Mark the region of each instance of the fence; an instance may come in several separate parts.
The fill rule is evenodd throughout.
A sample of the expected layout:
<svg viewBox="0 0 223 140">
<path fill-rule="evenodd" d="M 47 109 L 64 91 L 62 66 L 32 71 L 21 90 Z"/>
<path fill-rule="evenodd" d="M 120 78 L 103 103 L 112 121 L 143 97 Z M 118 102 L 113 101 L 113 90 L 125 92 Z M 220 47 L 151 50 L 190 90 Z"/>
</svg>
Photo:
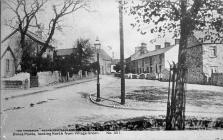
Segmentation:
<svg viewBox="0 0 223 140">
<path fill-rule="evenodd" d="M 211 77 L 210 82 L 212 85 L 223 86 L 223 73 L 212 73 Z"/>
<path fill-rule="evenodd" d="M 39 86 L 38 77 L 39 76 L 30 76 L 30 88 L 34 87 L 38 87 Z"/>
<path fill-rule="evenodd" d="M 187 70 L 181 66 L 180 68 L 176 65 L 174 64 L 170 66 L 169 79 L 168 97 L 167 101 L 167 105 L 166 124 L 166 129 L 169 130 L 177 128 L 179 129 L 183 129 L 185 126 L 185 106 L 186 98 L 185 94 L 186 90 L 186 82 Z"/>
<path fill-rule="evenodd" d="M 88 71 L 84 72 L 84 75 L 82 75 L 82 71 L 79 71 L 78 74 L 69 74 L 69 72 L 65 75 L 67 76 L 62 76 L 60 73 L 59 81 L 61 82 L 65 82 L 78 80 L 84 78 L 91 78 L 95 77 L 95 74 L 92 72 L 86 72 Z"/>
</svg>

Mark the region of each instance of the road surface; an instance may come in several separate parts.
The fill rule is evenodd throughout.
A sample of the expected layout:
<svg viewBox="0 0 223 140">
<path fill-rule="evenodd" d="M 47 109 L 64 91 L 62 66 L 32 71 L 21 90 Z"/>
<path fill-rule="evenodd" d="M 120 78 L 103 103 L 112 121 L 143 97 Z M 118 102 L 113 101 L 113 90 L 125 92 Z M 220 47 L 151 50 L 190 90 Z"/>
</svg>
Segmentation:
<svg viewBox="0 0 223 140">
<path fill-rule="evenodd" d="M 59 128 L 70 125 L 75 124 L 95 122 L 106 121 L 120 119 L 143 116 L 158 115 L 164 115 L 167 113 L 164 111 L 147 111 L 129 110 L 110 108 L 96 105 L 91 102 L 88 97 L 92 93 L 96 93 L 96 81 L 97 80 L 83 83 L 69 86 L 49 91 L 43 92 L 36 94 L 3 100 L 2 112 L 1 113 L 3 120 L 3 135 L 7 136 L 12 134 L 15 130 L 34 129 L 48 129 Z M 106 96 L 109 94 L 119 93 L 120 83 L 120 79 L 112 76 L 102 76 L 101 83 L 101 97 Z M 153 81 L 136 79 L 136 81 L 133 79 L 128 79 L 126 82 L 126 91 L 132 90 L 136 87 L 145 86 L 151 84 L 159 86 L 164 85 L 168 85 L 168 83 Z M 222 91 L 222 87 L 208 87 L 216 90 Z M 200 86 L 192 85 L 191 84 L 190 88 L 200 88 Z"/>
</svg>

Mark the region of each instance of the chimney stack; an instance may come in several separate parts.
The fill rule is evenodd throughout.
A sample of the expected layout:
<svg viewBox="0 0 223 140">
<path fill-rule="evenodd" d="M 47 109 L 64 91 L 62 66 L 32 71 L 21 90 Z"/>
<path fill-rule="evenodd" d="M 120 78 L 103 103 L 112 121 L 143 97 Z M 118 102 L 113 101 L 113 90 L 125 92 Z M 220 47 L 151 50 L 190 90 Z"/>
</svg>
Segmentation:
<svg viewBox="0 0 223 140">
<path fill-rule="evenodd" d="M 168 47 L 170 47 L 170 42 L 165 42 L 164 44 L 165 48 Z"/>
<path fill-rule="evenodd" d="M 161 48 L 161 45 L 155 45 L 155 50 L 157 50 Z"/>
<path fill-rule="evenodd" d="M 179 45 L 180 43 L 180 39 L 175 39 L 175 45 Z"/>
<path fill-rule="evenodd" d="M 147 47 L 147 44 L 143 42 L 141 43 L 141 47 Z"/>
</svg>

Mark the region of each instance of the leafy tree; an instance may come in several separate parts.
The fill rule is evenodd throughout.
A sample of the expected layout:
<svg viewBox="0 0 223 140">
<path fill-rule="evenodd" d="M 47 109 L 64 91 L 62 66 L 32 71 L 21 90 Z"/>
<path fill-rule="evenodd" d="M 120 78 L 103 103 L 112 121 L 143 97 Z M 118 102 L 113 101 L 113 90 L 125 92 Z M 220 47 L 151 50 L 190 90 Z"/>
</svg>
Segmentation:
<svg viewBox="0 0 223 140">
<path fill-rule="evenodd" d="M 120 72 L 121 68 L 121 65 L 119 61 L 114 67 L 114 69 L 116 72 Z"/>
<path fill-rule="evenodd" d="M 148 32 L 155 33 L 159 33 L 159 37 L 164 37 L 168 33 L 172 33 L 174 37 L 180 37 L 180 41 L 178 59 L 178 66 L 176 82 L 176 88 L 173 92 L 175 95 L 171 103 L 171 114 L 167 118 L 167 122 L 166 129 L 170 130 L 173 129 L 184 129 L 185 125 L 184 123 L 185 117 L 185 93 L 184 84 L 186 80 L 186 53 L 187 41 L 188 37 L 192 35 L 196 32 L 205 32 L 205 36 L 202 40 L 208 40 L 212 42 L 217 42 L 222 41 L 223 29 L 223 0 L 178 0 L 140 0 L 138 1 L 132 1 L 128 3 L 126 1 L 125 6 L 126 12 L 135 17 L 135 23 L 131 24 L 142 34 L 146 34 Z M 148 25 L 152 27 L 149 31 L 145 30 L 145 25 Z"/>
<path fill-rule="evenodd" d="M 96 72 L 98 70 L 99 64 L 96 62 L 94 62 L 89 65 L 89 69 L 88 70 L 92 72 Z"/>
<path fill-rule="evenodd" d="M 114 66 L 114 70 L 117 72 L 120 72 L 121 70 L 121 63 L 119 62 Z M 125 73 L 130 73 L 131 72 L 130 69 L 130 63 L 125 63 L 127 62 L 124 63 L 125 67 Z"/>
<path fill-rule="evenodd" d="M 65 76 L 68 71 L 70 75 L 75 74 L 77 74 L 79 70 L 88 71 L 94 70 L 95 69 L 95 65 L 94 63 L 92 64 L 91 65 L 90 60 L 93 55 L 93 50 L 90 44 L 89 39 L 78 39 L 76 42 L 76 43 L 73 50 L 75 50 L 70 54 L 72 55 L 62 56 L 57 56 L 55 52 L 54 59 L 54 63 L 55 69 L 61 71 L 62 75 L 64 75 Z"/>
<path fill-rule="evenodd" d="M 78 70 L 85 70 L 83 69 L 87 70 L 86 69 L 89 65 L 90 64 L 90 60 L 93 56 L 94 51 L 93 50 L 90 44 L 89 39 L 83 39 L 81 38 L 77 40 L 76 43 L 76 50 L 74 54 L 75 58 L 76 56 L 77 63 L 76 68 L 77 66 Z"/>
<path fill-rule="evenodd" d="M 131 62 L 126 62 L 125 73 L 131 73 Z"/>
<path fill-rule="evenodd" d="M 39 45 L 39 44 L 28 37 L 25 38 L 25 40 L 23 48 L 19 47 L 20 41 L 20 35 L 15 42 L 17 44 L 18 44 L 14 52 L 15 52 L 16 60 L 16 70 L 18 70 L 17 68 L 20 64 L 21 68 L 21 70 L 19 71 L 26 72 L 27 72 L 31 74 L 32 75 L 37 75 L 35 74 L 39 71 L 49 71 L 53 70 L 53 64 L 51 58 L 47 57 L 48 58 L 38 58 L 37 55 L 37 48 Z M 36 63 L 39 62 L 41 63 Z"/>
</svg>

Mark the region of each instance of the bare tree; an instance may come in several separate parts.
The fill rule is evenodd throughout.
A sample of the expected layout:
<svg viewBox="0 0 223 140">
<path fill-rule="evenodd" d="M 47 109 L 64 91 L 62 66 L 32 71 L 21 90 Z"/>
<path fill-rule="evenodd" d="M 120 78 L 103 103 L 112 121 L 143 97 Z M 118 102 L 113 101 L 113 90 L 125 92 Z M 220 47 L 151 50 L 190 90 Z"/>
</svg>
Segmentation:
<svg viewBox="0 0 223 140">
<path fill-rule="evenodd" d="M 7 6 L 14 14 L 15 16 L 10 19 L 9 20 L 7 24 L 7 25 L 16 30 L 19 31 L 20 35 L 20 42 L 21 48 L 23 48 L 25 41 L 25 37 L 30 27 L 37 27 L 38 25 L 36 16 L 39 11 L 47 1 L 47 0 L 8 0 L 4 0 L 4 2 Z"/>
<path fill-rule="evenodd" d="M 10 26 L 12 28 L 16 30 L 13 32 L 17 32 L 17 30 L 20 34 L 19 40 L 20 39 L 19 43 L 19 47 L 21 51 L 20 53 L 22 54 L 21 57 L 21 64 L 25 63 L 25 62 L 28 58 L 28 53 L 30 53 L 24 50 L 26 50 L 25 45 L 26 45 L 26 41 L 25 39 L 28 31 L 30 27 L 38 27 L 37 19 L 36 15 L 47 1 L 47 0 L 6 0 L 4 2 L 10 10 L 14 13 L 14 17 L 11 18 L 6 25 Z M 25 71 L 23 68 L 22 71 Z"/>
<path fill-rule="evenodd" d="M 61 27 L 59 24 L 62 20 L 63 17 L 67 15 L 71 14 L 77 11 L 82 8 L 85 8 L 86 10 L 87 5 L 87 1 L 85 0 L 64 0 L 62 4 L 58 5 L 53 4 L 52 8 L 54 15 L 54 16 L 50 21 L 48 27 L 48 33 L 47 38 L 43 47 L 39 53 L 39 58 L 44 53 L 49 46 L 50 42 L 51 42 L 56 29 L 62 28 Z"/>
</svg>

